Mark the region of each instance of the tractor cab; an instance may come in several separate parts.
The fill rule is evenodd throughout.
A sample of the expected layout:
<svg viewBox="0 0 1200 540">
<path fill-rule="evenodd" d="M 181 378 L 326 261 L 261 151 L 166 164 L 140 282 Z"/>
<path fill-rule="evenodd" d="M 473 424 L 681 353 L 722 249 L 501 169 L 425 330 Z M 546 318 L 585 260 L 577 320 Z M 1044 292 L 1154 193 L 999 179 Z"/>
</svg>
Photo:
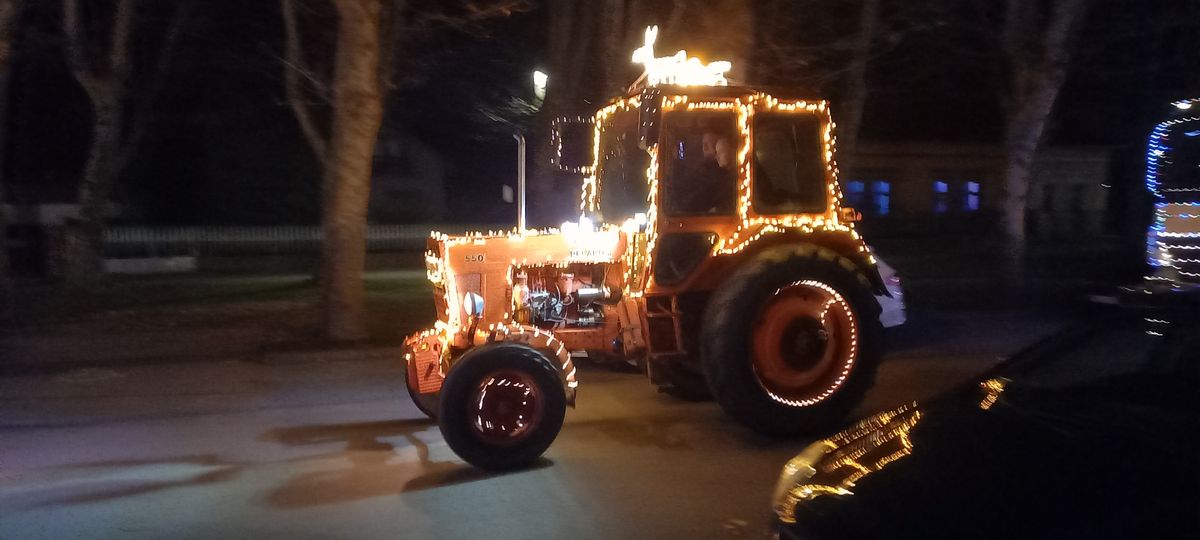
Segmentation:
<svg viewBox="0 0 1200 540">
<path fill-rule="evenodd" d="M 712 289 L 718 284 L 726 257 L 756 245 L 764 235 L 818 234 L 835 243 L 838 251 L 870 270 L 875 262 L 852 227 L 855 211 L 841 208 L 834 152 L 833 126 L 826 101 L 779 97 L 750 87 L 661 85 L 641 89 L 602 108 L 591 119 L 593 144 L 573 146 L 593 149 L 590 164 L 572 169 L 584 173 L 579 211 L 592 222 L 611 225 L 653 240 L 644 242 L 647 252 L 632 273 L 631 289 L 653 295 Z M 561 157 L 563 135 L 556 136 Z"/>
</svg>

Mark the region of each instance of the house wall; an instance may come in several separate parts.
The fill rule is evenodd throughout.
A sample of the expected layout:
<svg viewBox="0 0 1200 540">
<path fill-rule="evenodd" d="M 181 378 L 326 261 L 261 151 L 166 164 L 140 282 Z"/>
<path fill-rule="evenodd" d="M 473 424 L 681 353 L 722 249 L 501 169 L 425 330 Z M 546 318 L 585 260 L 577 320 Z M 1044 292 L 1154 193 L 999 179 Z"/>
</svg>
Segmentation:
<svg viewBox="0 0 1200 540">
<path fill-rule="evenodd" d="M 426 144 L 403 133 L 385 130 L 381 133 L 375 149 L 373 173 L 368 216 L 372 223 L 401 223 L 440 222 L 446 218 L 445 176 L 447 167 L 444 159 Z"/>
<path fill-rule="evenodd" d="M 1001 148 L 989 145 L 911 144 L 881 144 L 861 143 L 855 154 L 842 157 L 841 183 L 848 204 L 862 211 L 865 217 L 864 227 L 894 234 L 918 234 L 994 228 L 1002 211 L 1004 156 Z M 1108 194 L 1107 186 L 1109 165 L 1108 151 L 1100 148 L 1059 148 L 1043 150 L 1035 161 L 1033 182 L 1028 200 L 1030 236 L 1034 238 L 1057 238 L 1065 236 L 1094 236 L 1103 234 Z M 877 182 L 887 183 L 886 212 L 878 200 Z"/>
<path fill-rule="evenodd" d="M 1102 234 L 1108 203 L 1109 155 L 1105 152 L 1087 149 L 1053 149 L 1039 156 L 1034 165 L 1034 182 L 1031 188 L 1028 204 L 1031 233 L 1042 238 L 1059 238 L 1077 236 L 1094 236 Z"/>
</svg>

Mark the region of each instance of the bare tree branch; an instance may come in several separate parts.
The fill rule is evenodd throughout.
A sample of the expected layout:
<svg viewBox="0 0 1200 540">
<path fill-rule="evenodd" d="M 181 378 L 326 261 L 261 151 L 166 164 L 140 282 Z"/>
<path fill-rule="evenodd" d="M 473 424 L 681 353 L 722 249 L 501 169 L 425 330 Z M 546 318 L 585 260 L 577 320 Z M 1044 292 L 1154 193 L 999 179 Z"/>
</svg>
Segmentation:
<svg viewBox="0 0 1200 540">
<path fill-rule="evenodd" d="M 327 138 L 316 125 L 312 112 L 305 101 L 303 84 L 299 77 L 299 72 L 307 73 L 301 41 L 293 0 L 280 0 L 285 30 L 285 55 L 287 64 L 284 68 L 286 98 L 306 140 L 318 162 L 325 168 L 328 164 L 328 143 Z"/>
<path fill-rule="evenodd" d="M 128 164 L 139 149 L 147 131 L 152 115 L 150 111 L 157 97 L 162 91 L 184 27 L 190 18 L 196 0 L 182 0 L 175 9 L 165 34 L 154 69 L 150 76 L 150 84 L 147 90 L 143 92 L 140 101 L 127 105 L 134 112 L 130 115 L 132 124 L 127 135 L 120 155 L 117 160 L 118 170 Z"/>
<path fill-rule="evenodd" d="M 853 41 L 853 53 L 849 65 L 841 114 L 842 124 L 840 136 L 842 147 L 848 154 L 852 154 L 857 142 L 868 92 L 866 77 L 867 70 L 877 36 L 879 17 L 880 0 L 864 0 L 860 13 L 857 34 Z"/>
<path fill-rule="evenodd" d="M 82 16 L 78 0 L 63 0 L 62 4 L 63 20 L 63 31 L 66 44 L 68 63 L 76 79 L 88 90 L 93 75 L 89 69 L 84 49 L 86 37 L 83 32 Z"/>
<path fill-rule="evenodd" d="M 407 34 L 404 22 L 408 0 L 392 0 L 390 4 L 385 7 L 386 14 L 382 23 L 382 54 L 380 74 L 380 87 L 390 90 L 396 88 L 395 77 L 396 68 L 403 46 L 404 38 Z"/>
<path fill-rule="evenodd" d="M 11 55 L 12 24 L 19 14 L 22 7 L 20 0 L 0 0 L 0 69 L 7 69 Z"/>
<path fill-rule="evenodd" d="M 469 4 L 466 15 L 454 15 L 443 12 L 423 14 L 417 21 L 423 26 L 427 24 L 439 24 L 452 28 L 463 30 L 470 28 L 470 24 L 494 18 L 509 16 L 514 12 L 523 10 L 528 8 L 529 4 L 528 0 L 500 0 L 482 7 L 478 7 L 473 4 Z"/>
<path fill-rule="evenodd" d="M 132 28 L 135 0 L 118 0 L 114 21 L 108 67 L 112 72 L 113 77 L 119 81 L 125 81 L 128 75 L 130 68 L 129 62 L 130 58 L 129 51 L 130 39 Z"/>
<path fill-rule="evenodd" d="M 1005 256 L 1006 276 L 1011 285 L 1021 281 L 1025 275 L 1023 262 L 1025 250 L 1027 197 L 1032 179 L 1032 164 L 1044 135 L 1046 125 L 1066 77 L 1075 39 L 1081 27 L 1089 0 L 1062 0 L 1054 3 L 1048 14 L 1040 14 L 1033 3 L 1022 0 L 1010 0 L 1005 14 L 1012 18 L 1004 21 L 1003 37 L 1009 70 L 1009 91 L 1006 97 L 1005 164 L 1003 191 L 1003 224 L 1006 242 Z"/>
<path fill-rule="evenodd" d="M 688 6 L 686 0 L 674 0 L 670 14 L 667 19 L 662 31 L 664 35 L 669 35 L 673 28 L 678 27 Z"/>
<path fill-rule="evenodd" d="M 11 267 L 8 256 L 7 227 L 8 223 L 3 170 L 4 164 L 8 105 L 8 80 L 11 55 L 11 47 L 13 24 L 20 14 L 23 6 L 21 0 L 0 0 L 0 320 L 8 318 L 15 312 L 12 300 L 13 288 L 11 274 Z"/>
</svg>

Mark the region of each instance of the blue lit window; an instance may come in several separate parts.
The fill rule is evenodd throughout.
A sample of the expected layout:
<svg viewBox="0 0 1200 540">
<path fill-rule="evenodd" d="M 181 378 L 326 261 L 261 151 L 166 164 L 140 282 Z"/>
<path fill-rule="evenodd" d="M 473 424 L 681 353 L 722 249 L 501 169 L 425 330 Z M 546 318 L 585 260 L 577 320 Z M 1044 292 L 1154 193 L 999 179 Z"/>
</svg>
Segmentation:
<svg viewBox="0 0 1200 540">
<path fill-rule="evenodd" d="M 950 207 L 949 202 L 949 186 L 946 182 L 940 181 L 934 181 L 933 186 L 933 213 L 942 214 L 948 212 Z"/>
<path fill-rule="evenodd" d="M 877 181 L 872 181 L 871 188 L 871 208 L 874 215 L 884 216 L 889 214 L 890 210 L 890 183 L 885 181 Z"/>
<path fill-rule="evenodd" d="M 865 183 L 857 180 L 846 181 L 844 195 L 847 206 L 858 209 L 863 209 L 866 200 Z"/>
<path fill-rule="evenodd" d="M 963 202 L 963 210 L 969 212 L 979 211 L 980 184 L 972 181 L 967 181 L 965 184 L 965 196 Z"/>
</svg>

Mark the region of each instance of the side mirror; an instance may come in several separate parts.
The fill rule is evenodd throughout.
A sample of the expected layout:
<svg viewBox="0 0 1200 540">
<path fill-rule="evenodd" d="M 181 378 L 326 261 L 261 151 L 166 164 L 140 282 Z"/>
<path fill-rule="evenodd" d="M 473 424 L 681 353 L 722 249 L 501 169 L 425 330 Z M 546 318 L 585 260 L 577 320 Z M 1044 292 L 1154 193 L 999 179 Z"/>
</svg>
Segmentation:
<svg viewBox="0 0 1200 540">
<path fill-rule="evenodd" d="M 660 90 L 651 86 L 642 91 L 640 99 L 638 132 L 639 136 L 639 147 L 646 150 L 658 143 L 662 117 L 662 98 Z"/>
<path fill-rule="evenodd" d="M 862 213 L 851 207 L 840 207 L 839 214 L 840 221 L 850 223 L 859 222 L 862 218 Z"/>
<path fill-rule="evenodd" d="M 558 171 L 576 174 L 587 173 L 592 165 L 593 138 L 594 134 L 593 126 L 594 120 L 589 117 L 560 117 L 551 122 L 551 136 L 554 153 L 552 157 L 552 163 Z"/>
</svg>

